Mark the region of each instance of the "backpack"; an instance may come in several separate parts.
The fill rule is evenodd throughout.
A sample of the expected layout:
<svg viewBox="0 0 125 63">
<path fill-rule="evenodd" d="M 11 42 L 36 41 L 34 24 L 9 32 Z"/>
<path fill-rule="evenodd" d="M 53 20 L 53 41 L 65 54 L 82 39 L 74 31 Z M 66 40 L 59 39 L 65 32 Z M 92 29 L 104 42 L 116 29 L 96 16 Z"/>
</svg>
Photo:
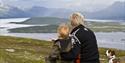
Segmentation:
<svg viewBox="0 0 125 63">
<path fill-rule="evenodd" d="M 75 61 L 75 63 L 77 62 L 80 62 L 80 49 L 81 49 L 81 44 L 80 41 L 78 39 L 75 35 L 76 32 L 80 29 L 76 30 L 77 31 L 70 35 L 69 39 L 66 40 L 69 41 L 67 42 L 70 45 L 66 47 L 69 47 L 69 50 L 64 52 L 64 51 L 63 52 L 60 52 L 60 55 L 62 60 L 63 59 L 63 60 L 72 60 Z M 61 42 L 60 43 L 61 43 Z M 68 42 L 69 42 L 69 43 Z"/>
</svg>

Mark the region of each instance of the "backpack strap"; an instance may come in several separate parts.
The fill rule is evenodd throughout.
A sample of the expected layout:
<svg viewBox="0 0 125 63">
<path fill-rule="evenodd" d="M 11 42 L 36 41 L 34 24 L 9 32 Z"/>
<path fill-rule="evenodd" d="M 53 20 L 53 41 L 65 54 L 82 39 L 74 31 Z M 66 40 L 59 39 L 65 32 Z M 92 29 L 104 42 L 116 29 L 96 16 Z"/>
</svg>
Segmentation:
<svg viewBox="0 0 125 63">
<path fill-rule="evenodd" d="M 71 34 L 74 39 L 75 39 L 74 42 L 79 42 L 76 44 L 78 45 L 82 44 L 81 43 L 79 39 L 77 38 L 76 33 L 81 29 L 78 29 Z M 76 60 L 75 58 L 75 63 L 80 63 L 80 51 L 79 54 L 78 53 Z M 75 40 L 76 40 L 77 41 L 75 41 Z"/>
<path fill-rule="evenodd" d="M 77 40 L 76 43 L 77 41 L 80 45 L 81 43 L 77 37 L 76 34 L 80 29 L 78 29 L 72 33 L 71 36 L 75 38 Z M 74 43 L 76 42 L 72 40 L 73 45 Z"/>
</svg>

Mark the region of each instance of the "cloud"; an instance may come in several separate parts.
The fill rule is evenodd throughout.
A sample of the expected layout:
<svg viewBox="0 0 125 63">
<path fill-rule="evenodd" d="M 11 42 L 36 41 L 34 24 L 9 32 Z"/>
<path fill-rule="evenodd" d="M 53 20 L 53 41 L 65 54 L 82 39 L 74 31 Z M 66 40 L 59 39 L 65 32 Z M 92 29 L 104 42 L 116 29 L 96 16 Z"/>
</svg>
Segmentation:
<svg viewBox="0 0 125 63">
<path fill-rule="evenodd" d="M 86 10 L 90 10 L 104 8 L 108 6 L 117 1 L 123 1 L 121 2 L 125 1 L 125 0 L 1 0 L 5 3 L 4 4 L 18 7 L 22 9 L 30 8 L 34 6 L 41 6 L 51 8 L 64 8 L 71 9 Z"/>
</svg>

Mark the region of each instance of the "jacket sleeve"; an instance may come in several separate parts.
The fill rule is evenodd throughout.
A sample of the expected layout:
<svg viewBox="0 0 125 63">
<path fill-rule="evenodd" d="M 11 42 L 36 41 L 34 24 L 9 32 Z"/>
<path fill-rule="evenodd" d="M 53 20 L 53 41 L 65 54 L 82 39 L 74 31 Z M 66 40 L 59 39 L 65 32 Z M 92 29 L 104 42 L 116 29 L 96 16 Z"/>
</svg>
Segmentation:
<svg viewBox="0 0 125 63">
<path fill-rule="evenodd" d="M 59 50 L 60 44 L 61 43 L 58 42 L 54 43 L 54 44 L 52 48 L 52 52 L 51 52 L 49 57 L 55 59 L 59 59 L 60 50 L 59 52 Z"/>
<path fill-rule="evenodd" d="M 64 59 L 69 60 L 73 60 L 77 58 L 77 56 L 80 52 L 80 44 L 76 43 L 74 46 L 69 52 L 65 53 L 61 53 L 61 57 Z"/>
</svg>

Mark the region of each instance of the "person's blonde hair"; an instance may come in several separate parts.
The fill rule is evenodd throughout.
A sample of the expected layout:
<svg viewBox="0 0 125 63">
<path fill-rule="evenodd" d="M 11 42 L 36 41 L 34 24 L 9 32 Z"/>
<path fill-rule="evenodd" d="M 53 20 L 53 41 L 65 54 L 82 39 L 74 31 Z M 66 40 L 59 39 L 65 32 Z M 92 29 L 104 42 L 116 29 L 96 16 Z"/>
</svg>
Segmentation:
<svg viewBox="0 0 125 63">
<path fill-rule="evenodd" d="M 57 28 L 58 38 L 63 38 L 63 39 L 68 37 L 69 36 L 69 32 L 70 30 L 68 25 L 63 23 L 64 24 L 59 25 L 58 30 Z"/>
<path fill-rule="evenodd" d="M 82 24 L 80 25 L 85 25 L 85 22 L 84 17 L 81 13 L 77 12 L 76 12 L 72 14 L 71 13 L 70 20 L 75 20 L 77 25 Z"/>
</svg>

